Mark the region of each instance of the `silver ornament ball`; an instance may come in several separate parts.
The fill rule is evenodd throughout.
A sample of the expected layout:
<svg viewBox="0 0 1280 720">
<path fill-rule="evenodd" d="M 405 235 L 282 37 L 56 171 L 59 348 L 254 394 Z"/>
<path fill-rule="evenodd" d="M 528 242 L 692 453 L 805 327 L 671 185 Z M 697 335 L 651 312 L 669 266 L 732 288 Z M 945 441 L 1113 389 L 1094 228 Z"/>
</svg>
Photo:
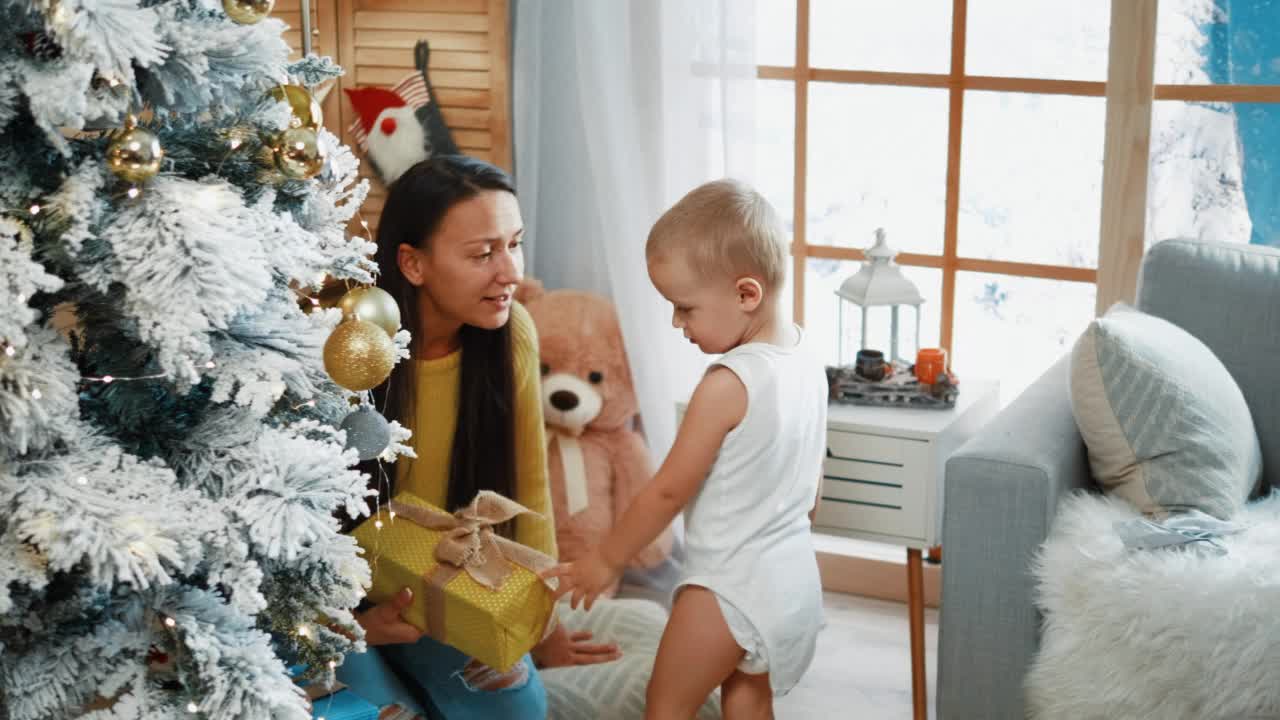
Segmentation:
<svg viewBox="0 0 1280 720">
<path fill-rule="evenodd" d="M 339 426 L 346 432 L 346 448 L 357 450 L 360 461 L 366 461 L 376 458 L 389 446 L 391 438 L 389 423 L 384 417 L 370 406 L 364 405 L 348 414 Z"/>
</svg>

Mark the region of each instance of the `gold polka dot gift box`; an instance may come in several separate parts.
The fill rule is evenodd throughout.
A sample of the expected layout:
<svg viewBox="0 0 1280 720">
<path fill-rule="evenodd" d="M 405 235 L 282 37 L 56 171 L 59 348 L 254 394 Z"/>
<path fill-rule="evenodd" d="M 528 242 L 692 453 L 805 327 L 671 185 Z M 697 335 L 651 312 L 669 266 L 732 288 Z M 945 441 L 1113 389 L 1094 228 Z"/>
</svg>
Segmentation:
<svg viewBox="0 0 1280 720">
<path fill-rule="evenodd" d="M 496 534 L 494 528 L 522 514 L 538 515 L 512 500 L 491 491 L 481 491 L 470 504 L 451 515 L 410 493 L 397 494 L 381 517 L 365 521 L 352 532 L 372 567 L 373 582 L 367 597 L 376 604 L 389 600 L 405 586 L 413 590 L 413 604 L 402 613 L 404 619 L 430 636 L 501 672 L 507 671 L 548 634 L 555 603 L 552 588 L 538 573 L 555 565 L 553 558 Z"/>
</svg>

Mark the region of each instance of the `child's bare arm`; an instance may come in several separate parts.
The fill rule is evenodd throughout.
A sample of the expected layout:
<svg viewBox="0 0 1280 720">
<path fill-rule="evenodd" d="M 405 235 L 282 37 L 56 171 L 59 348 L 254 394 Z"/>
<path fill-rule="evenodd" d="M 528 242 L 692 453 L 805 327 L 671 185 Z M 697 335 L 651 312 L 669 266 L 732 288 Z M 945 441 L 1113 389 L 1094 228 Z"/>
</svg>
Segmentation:
<svg viewBox="0 0 1280 720">
<path fill-rule="evenodd" d="M 732 371 L 721 367 L 709 371 L 694 392 L 670 453 L 652 480 L 634 499 L 620 521 L 602 544 L 574 562 L 559 565 L 543 573 L 544 578 L 559 578 L 558 596 L 571 594 L 570 605 L 576 608 L 581 602 L 589 611 L 596 597 L 621 575 L 627 563 L 662 532 L 696 493 L 705 479 L 726 435 L 745 418 L 747 406 L 746 388 Z"/>
<path fill-rule="evenodd" d="M 601 549 L 604 559 L 615 567 L 622 567 L 665 529 L 697 492 L 709 471 L 726 435 L 745 418 L 747 406 L 746 388 L 736 374 L 726 368 L 718 367 L 707 373 L 694 392 L 672 448 L 654 478 L 634 500 Z"/>
</svg>

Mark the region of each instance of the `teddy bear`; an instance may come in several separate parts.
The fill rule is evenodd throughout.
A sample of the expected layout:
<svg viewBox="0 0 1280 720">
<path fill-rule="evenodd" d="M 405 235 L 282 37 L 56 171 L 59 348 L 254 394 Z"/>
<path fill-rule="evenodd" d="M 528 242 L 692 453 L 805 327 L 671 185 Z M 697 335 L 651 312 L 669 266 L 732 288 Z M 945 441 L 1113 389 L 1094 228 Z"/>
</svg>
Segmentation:
<svg viewBox="0 0 1280 720">
<path fill-rule="evenodd" d="M 545 291 L 536 280 L 526 277 L 516 295 L 532 317 L 539 339 L 542 379 L 541 387 L 548 442 L 548 465 L 560 560 L 573 561 L 598 546 L 638 493 L 653 476 L 653 464 L 641 434 L 635 428 L 638 402 L 616 312 L 611 302 L 598 294 L 574 290 Z M 641 569 L 658 567 L 670 556 L 674 540 L 669 526 L 656 540 L 638 554 L 631 566 Z M 617 584 L 607 594 L 616 594 Z"/>
</svg>

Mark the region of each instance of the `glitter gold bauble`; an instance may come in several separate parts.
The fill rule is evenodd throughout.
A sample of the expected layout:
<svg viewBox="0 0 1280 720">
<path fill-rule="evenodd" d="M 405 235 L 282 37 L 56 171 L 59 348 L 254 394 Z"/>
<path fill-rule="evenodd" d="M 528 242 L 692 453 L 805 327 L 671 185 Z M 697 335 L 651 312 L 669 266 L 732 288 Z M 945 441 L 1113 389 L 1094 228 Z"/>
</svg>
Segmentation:
<svg viewBox="0 0 1280 720">
<path fill-rule="evenodd" d="M 327 339 L 323 351 L 325 370 L 339 386 L 357 392 L 372 389 L 386 380 L 396 362 L 396 347 L 387 334 L 380 326 L 362 320 L 352 320 L 340 323 Z"/>
<path fill-rule="evenodd" d="M 273 8 L 275 0 L 223 0 L 223 8 L 227 15 L 234 21 L 243 25 L 249 25 L 257 23 L 269 16 Z"/>
<path fill-rule="evenodd" d="M 159 171 L 164 153 L 157 137 L 150 131 L 141 127 L 129 127 L 115 135 L 108 145 L 106 159 L 108 167 L 117 177 L 132 183 L 140 183 L 150 179 Z"/>
<path fill-rule="evenodd" d="M 401 319 L 399 307 L 394 299 L 390 294 L 378 287 L 359 287 L 345 293 L 339 301 L 338 306 L 342 311 L 344 320 L 358 319 L 374 323 L 384 329 L 391 338 L 400 330 Z"/>
<path fill-rule="evenodd" d="M 317 130 L 323 123 L 321 106 L 306 88 L 298 85 L 279 85 L 269 90 L 269 95 L 278 101 L 287 103 L 292 111 L 294 127 L 306 127 Z"/>
<path fill-rule="evenodd" d="M 287 129 L 281 134 L 272 148 L 277 167 L 287 177 L 299 180 L 312 178 L 324 168 L 325 156 L 318 143 L 318 136 L 315 129 L 304 127 Z"/>
</svg>

